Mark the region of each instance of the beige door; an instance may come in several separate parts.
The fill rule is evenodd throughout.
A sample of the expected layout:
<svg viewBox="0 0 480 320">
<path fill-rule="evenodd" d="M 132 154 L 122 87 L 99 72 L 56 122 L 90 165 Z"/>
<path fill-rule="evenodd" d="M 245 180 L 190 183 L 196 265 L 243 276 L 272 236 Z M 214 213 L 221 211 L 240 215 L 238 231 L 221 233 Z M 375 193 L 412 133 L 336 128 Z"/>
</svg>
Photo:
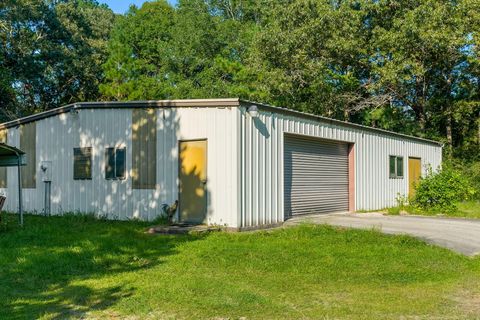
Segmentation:
<svg viewBox="0 0 480 320">
<path fill-rule="evenodd" d="M 207 205 L 207 140 L 196 140 L 194 141 L 181 141 L 179 145 L 180 152 L 179 165 L 179 181 L 180 217 L 182 222 L 193 223 L 204 223 L 206 219 Z"/>
<path fill-rule="evenodd" d="M 409 196 L 410 198 L 414 196 L 415 192 L 415 184 L 420 180 L 421 174 L 421 159 L 419 158 L 409 158 L 408 162 L 409 192 Z"/>
</svg>

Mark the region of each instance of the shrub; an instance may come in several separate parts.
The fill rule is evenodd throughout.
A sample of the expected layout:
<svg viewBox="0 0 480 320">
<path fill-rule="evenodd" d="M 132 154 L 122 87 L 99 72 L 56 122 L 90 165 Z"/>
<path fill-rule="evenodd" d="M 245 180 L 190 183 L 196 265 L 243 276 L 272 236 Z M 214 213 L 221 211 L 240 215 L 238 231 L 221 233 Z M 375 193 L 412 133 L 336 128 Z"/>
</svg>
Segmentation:
<svg viewBox="0 0 480 320">
<path fill-rule="evenodd" d="M 476 190 L 472 183 L 470 178 L 459 170 L 446 163 L 440 171 L 434 172 L 430 169 L 425 177 L 421 179 L 416 188 L 415 196 L 412 200 L 412 204 L 420 209 L 427 211 L 436 211 L 453 212 L 457 210 L 456 203 L 462 201 L 470 200 L 474 198 L 476 194 Z"/>
<path fill-rule="evenodd" d="M 7 216 L 5 212 L 4 211 L 0 211 L 0 232 L 2 231 L 6 231 L 7 227 Z"/>
<path fill-rule="evenodd" d="M 154 225 L 168 225 L 169 223 L 168 217 L 162 214 L 160 214 L 154 219 L 150 222 Z"/>
<path fill-rule="evenodd" d="M 407 197 L 402 195 L 399 193 L 397 196 L 396 201 L 397 205 L 393 207 L 387 208 L 387 213 L 390 215 L 400 215 L 402 212 L 407 211 L 408 207 L 408 199 Z"/>
<path fill-rule="evenodd" d="M 401 211 L 400 207 L 396 206 L 395 207 L 391 207 L 387 208 L 387 214 L 390 215 L 400 215 Z"/>
<path fill-rule="evenodd" d="M 477 190 L 476 194 L 476 198 L 479 199 L 480 197 L 480 162 L 474 162 L 463 166 L 465 174 L 468 176 L 471 181 L 473 187 Z"/>
</svg>

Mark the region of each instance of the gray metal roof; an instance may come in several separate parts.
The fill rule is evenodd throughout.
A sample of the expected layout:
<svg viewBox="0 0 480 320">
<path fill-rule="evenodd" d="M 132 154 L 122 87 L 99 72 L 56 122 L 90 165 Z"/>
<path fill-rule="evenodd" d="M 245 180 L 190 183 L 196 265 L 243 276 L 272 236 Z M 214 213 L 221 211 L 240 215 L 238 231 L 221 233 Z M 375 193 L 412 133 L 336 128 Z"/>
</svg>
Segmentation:
<svg viewBox="0 0 480 320">
<path fill-rule="evenodd" d="M 327 123 L 343 126 L 356 128 L 360 130 L 372 131 L 377 132 L 384 134 L 391 135 L 403 138 L 408 139 L 425 142 L 431 144 L 433 144 L 444 147 L 442 143 L 438 141 L 405 134 L 395 132 L 383 129 L 371 127 L 350 122 L 338 120 L 326 117 L 303 112 L 285 108 L 282 108 L 262 103 L 246 100 L 240 100 L 242 104 L 246 105 L 250 104 L 254 104 L 265 110 L 268 110 L 275 113 L 279 113 L 288 114 L 299 117 L 303 118 L 307 118 L 315 120 L 322 122 Z"/>
<path fill-rule="evenodd" d="M 240 105 L 240 101 L 237 97 L 232 99 L 199 99 L 177 100 L 157 100 L 135 101 L 118 101 L 96 102 L 79 102 L 52 109 L 10 121 L 0 124 L 0 129 L 4 129 L 35 121 L 69 112 L 72 110 L 87 109 L 100 109 L 104 108 L 108 109 L 115 108 L 161 108 L 184 107 L 237 107 Z"/>
<path fill-rule="evenodd" d="M 13 146 L 4 143 L 0 143 L 0 167 L 17 166 L 19 165 L 19 159 L 20 161 L 20 165 L 26 165 L 25 152 Z"/>
<path fill-rule="evenodd" d="M 195 99 L 173 100 L 156 100 L 134 101 L 118 101 L 96 102 L 82 102 L 71 104 L 32 115 L 0 124 L 0 130 L 15 127 L 27 123 L 69 112 L 72 110 L 82 109 L 141 108 L 171 108 L 194 107 L 238 107 L 242 105 L 254 104 L 265 110 L 277 113 L 289 114 L 293 116 L 312 119 L 341 126 L 353 127 L 362 130 L 374 131 L 381 133 L 442 146 L 440 142 L 386 130 L 357 124 L 316 115 L 270 105 L 237 98 L 223 98 L 219 99 Z"/>
<path fill-rule="evenodd" d="M 25 154 L 25 152 L 15 147 L 4 143 L 0 143 L 0 156 L 10 155 Z"/>
</svg>

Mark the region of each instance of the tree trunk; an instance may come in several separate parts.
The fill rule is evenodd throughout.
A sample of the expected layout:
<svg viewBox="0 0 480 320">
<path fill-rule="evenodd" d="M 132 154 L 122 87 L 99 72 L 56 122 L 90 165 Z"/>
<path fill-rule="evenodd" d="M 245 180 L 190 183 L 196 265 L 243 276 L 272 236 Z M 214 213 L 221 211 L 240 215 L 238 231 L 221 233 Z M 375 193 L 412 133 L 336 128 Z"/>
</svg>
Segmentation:
<svg viewBox="0 0 480 320">
<path fill-rule="evenodd" d="M 477 142 L 480 146 L 480 114 L 479 112 L 479 116 L 477 120 L 477 136 L 478 140 Z"/>
<path fill-rule="evenodd" d="M 416 106 L 412 106 L 412 108 L 415 114 L 416 120 L 417 120 L 421 130 L 424 131 L 425 129 L 426 120 L 424 112 L 424 107 L 421 105 L 414 105 Z"/>
<path fill-rule="evenodd" d="M 453 145 L 452 124 L 452 118 L 450 112 L 447 116 L 446 134 L 447 136 L 447 150 L 448 156 L 451 160 L 452 157 Z"/>
<path fill-rule="evenodd" d="M 426 120 L 425 115 L 422 111 L 422 114 L 421 112 L 418 119 L 420 127 L 422 131 L 422 133 L 425 129 Z"/>
</svg>

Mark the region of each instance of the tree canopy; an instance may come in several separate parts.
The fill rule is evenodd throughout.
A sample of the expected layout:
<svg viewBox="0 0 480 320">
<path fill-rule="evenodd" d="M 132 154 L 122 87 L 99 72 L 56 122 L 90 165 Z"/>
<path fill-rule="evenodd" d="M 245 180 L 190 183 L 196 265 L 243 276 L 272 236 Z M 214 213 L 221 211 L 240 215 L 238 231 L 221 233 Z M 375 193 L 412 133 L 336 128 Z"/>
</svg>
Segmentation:
<svg viewBox="0 0 480 320">
<path fill-rule="evenodd" d="M 93 0 L 62 1 L 58 0 L 2 0 L 0 4 L 0 90 L 1 120 L 7 120 L 56 107 L 81 100 L 95 100 L 99 98 L 98 85 L 103 79 L 102 65 L 106 58 L 106 46 L 115 17 L 111 10 Z"/>
<path fill-rule="evenodd" d="M 3 117 L 11 117 L 46 109 L 77 100 L 114 100 L 239 97 L 438 140 L 446 142 L 448 155 L 471 159 L 480 158 L 480 36 L 480 4 L 478 0 L 227 0 L 181 0 L 173 7 L 165 0 L 147 2 L 140 8 L 134 6 L 124 15 L 116 17 L 109 9 L 92 0 L 5 0 L 0 5 L 0 102 L 4 107 Z"/>
</svg>

